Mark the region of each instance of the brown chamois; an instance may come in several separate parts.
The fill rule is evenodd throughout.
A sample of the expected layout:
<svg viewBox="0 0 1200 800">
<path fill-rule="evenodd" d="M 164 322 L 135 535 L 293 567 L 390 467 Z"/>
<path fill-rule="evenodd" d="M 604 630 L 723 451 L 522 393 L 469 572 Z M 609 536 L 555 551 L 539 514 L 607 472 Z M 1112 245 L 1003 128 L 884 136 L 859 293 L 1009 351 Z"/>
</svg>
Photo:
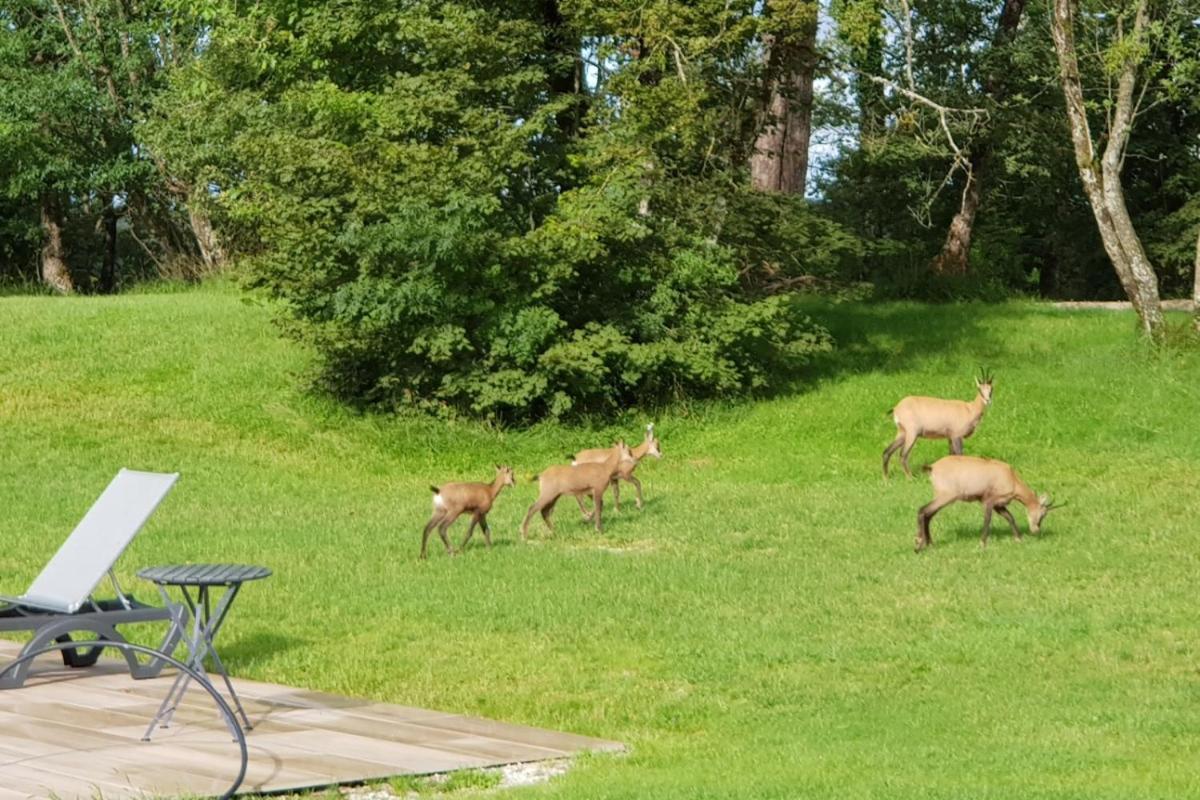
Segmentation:
<svg viewBox="0 0 1200 800">
<path fill-rule="evenodd" d="M 918 438 L 936 439 L 943 438 L 948 440 L 951 454 L 961 455 L 963 451 L 963 440 L 971 436 L 981 420 L 985 410 L 991 403 L 994 383 L 993 376 L 983 370 L 975 381 L 978 396 L 970 402 L 919 396 L 906 396 L 891 411 L 898 435 L 883 453 L 883 475 L 887 477 L 890 458 L 895 451 L 902 447 L 901 462 L 907 477 L 912 477 L 909 465 L 909 455 Z"/>
<path fill-rule="evenodd" d="M 564 495 L 590 494 L 593 499 L 595 530 L 602 534 L 602 502 L 604 491 L 625 463 L 632 462 L 632 452 L 622 439 L 616 443 L 609 456 L 603 463 L 560 465 L 548 467 L 537 478 L 539 485 L 539 495 L 535 502 L 530 506 L 521 526 L 522 540 L 526 539 L 528 524 L 534 513 L 540 511 L 547 528 L 554 534 L 551 516 L 554 507 L 559 498 Z"/>
<path fill-rule="evenodd" d="M 643 508 L 642 485 L 633 473 L 642 459 L 647 456 L 652 456 L 657 459 L 662 457 L 660 443 L 653 433 L 654 426 L 652 422 L 647 426 L 643 442 L 630 450 L 633 458 L 632 462 L 623 462 L 612 482 L 615 509 L 619 512 L 619 482 L 623 480 L 634 485 L 636 493 L 636 505 L 639 510 Z M 602 463 L 609 458 L 614 448 L 583 449 L 571 457 L 573 464 Z M 581 495 L 576 495 L 576 499 L 585 518 L 590 519 L 590 514 L 584 506 Z"/>
<path fill-rule="evenodd" d="M 509 466 L 496 465 L 496 477 L 491 484 L 476 482 L 446 484 L 440 487 L 434 486 L 429 487 L 434 491 L 432 516 L 423 531 L 420 558 L 425 560 L 428 539 L 435 525 L 449 555 L 454 555 L 446 530 L 463 513 L 471 513 L 471 521 L 460 547 L 465 548 L 477 524 L 481 527 L 487 545 L 490 549 L 492 544 L 486 516 L 503 488 L 515 485 L 513 469 Z"/>
<path fill-rule="evenodd" d="M 944 507 L 958 501 L 980 501 L 984 512 L 981 546 L 986 546 L 990 530 L 992 512 L 997 511 L 1009 524 L 1017 541 L 1021 541 L 1021 533 L 1014 518 L 1006 506 L 1015 499 L 1027 508 L 1030 532 L 1037 535 L 1044 517 L 1056 506 L 1048 496 L 1035 494 L 1010 465 L 1002 461 L 972 456 L 952 455 L 941 458 L 929 468 L 934 494 L 933 500 L 920 509 L 917 516 L 918 526 L 915 548 L 918 552 L 931 543 L 929 524 L 933 516 Z"/>
</svg>

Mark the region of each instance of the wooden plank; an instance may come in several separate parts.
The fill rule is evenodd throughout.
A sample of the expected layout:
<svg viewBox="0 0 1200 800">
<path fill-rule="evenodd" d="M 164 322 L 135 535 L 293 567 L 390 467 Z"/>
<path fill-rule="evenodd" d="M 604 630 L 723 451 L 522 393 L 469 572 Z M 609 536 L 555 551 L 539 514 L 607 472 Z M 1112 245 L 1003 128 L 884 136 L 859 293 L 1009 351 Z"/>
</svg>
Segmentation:
<svg viewBox="0 0 1200 800">
<path fill-rule="evenodd" d="M 231 741 L 218 744 L 199 742 L 188 746 L 152 742 L 142 744 L 137 753 L 132 748 L 99 751 L 88 754 L 88 772 L 114 783 L 121 783 L 154 793 L 167 795 L 220 793 L 227 789 L 237 773 L 239 761 L 237 748 Z M 249 763 L 243 789 L 249 791 L 264 791 L 268 785 L 295 786 L 329 783 L 323 776 L 282 761 L 271 752 L 257 752 Z M 79 758 L 75 754 L 46 757 L 31 763 L 42 769 L 62 770 L 67 774 L 78 775 L 70 760 Z"/>
<path fill-rule="evenodd" d="M 148 792 L 204 797 L 225 790 L 237 767 L 239 753 L 210 698 L 196 686 L 188 690 L 169 729 L 157 729 L 150 744 L 139 740 L 175 677 L 169 670 L 155 680 L 132 681 L 122 662 L 108 658 L 95 668 L 68 671 L 47 658 L 23 689 L 0 692 L 0 776 L 1 800 L 23 797 L 93 798 L 99 790 L 107 800 L 146 797 Z M 256 728 L 247 734 L 251 758 L 245 791 L 296 791 L 412 773 L 421 774 L 559 757 L 584 750 L 621 750 L 620 743 L 483 719 L 238 679 L 233 682 Z M 0 640 L 0 663 L 19 652 L 19 644 Z"/>
<path fill-rule="evenodd" d="M 340 757 L 363 758 L 371 761 L 394 765 L 398 772 L 434 772 L 486 766 L 494 762 L 486 757 L 445 751 L 432 747 L 376 740 L 368 737 L 346 734 L 334 736 L 324 731 L 312 730 L 294 734 L 266 735 L 262 746 L 270 750 L 274 744 L 287 745 L 315 753 L 322 753 Z"/>
<path fill-rule="evenodd" d="M 54 798 L 58 800 L 92 800 L 100 795 L 107 800 L 121 800 L 125 798 L 141 797 L 134 788 L 127 785 L 111 783 L 96 778 L 84 779 L 60 773 L 46 771 L 27 764 L 18 764 L 4 766 L 3 781 L 6 789 L 23 793 L 25 797 L 42 798 Z"/>
<path fill-rule="evenodd" d="M 351 715 L 342 710 L 313 709 L 294 712 L 287 718 L 292 722 L 327 731 L 362 735 L 382 740 L 410 744 L 419 744 L 457 752 L 474 753 L 515 761 L 559 758 L 570 754 L 571 750 L 542 747 L 509 738 L 490 738 L 482 736 L 464 736 L 462 732 L 427 724 L 391 721 L 374 718 Z"/>
</svg>

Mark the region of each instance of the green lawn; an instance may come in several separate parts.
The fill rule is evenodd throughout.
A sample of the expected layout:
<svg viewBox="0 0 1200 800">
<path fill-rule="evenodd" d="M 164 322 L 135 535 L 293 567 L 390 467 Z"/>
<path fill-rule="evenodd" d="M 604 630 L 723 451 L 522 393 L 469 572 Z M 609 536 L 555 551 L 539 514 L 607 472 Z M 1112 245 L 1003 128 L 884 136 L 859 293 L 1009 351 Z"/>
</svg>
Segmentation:
<svg viewBox="0 0 1200 800">
<path fill-rule="evenodd" d="M 1057 311 L 1027 303 L 957 306 L 813 304 L 812 312 L 836 333 L 839 350 L 814 368 L 807 390 L 787 398 L 665 415 L 656 420 L 666 457 L 641 467 L 648 507 L 607 516 L 603 539 L 560 502 L 557 537 L 519 542 L 517 527 L 536 490 L 527 478 L 578 447 L 603 444 L 615 433 L 546 426 L 527 432 L 356 415 L 302 392 L 305 353 L 279 336 L 268 309 L 220 286 L 182 293 L 79 299 L 0 298 L 0 500 L 7 534 L 0 555 L 0 593 L 21 592 L 119 467 L 182 471 L 183 478 L 121 563 L 127 585 L 138 567 L 165 561 L 228 560 L 269 564 L 276 576 L 245 588 L 219 643 L 227 664 L 238 675 L 578 732 L 627 742 L 628 756 L 587 758 L 566 776 L 511 796 L 589 798 L 1065 798 L 1200 797 L 1200 533 L 1196 521 L 1200 468 L 1200 357 L 1193 353 L 1154 354 L 1136 341 L 1128 315 Z M 906 392 L 970 398 L 972 372 L 981 363 L 996 372 L 996 401 L 966 450 L 1011 460 L 1032 486 L 1070 504 L 1048 518 L 1044 535 L 1016 544 L 998 521 L 988 550 L 978 547 L 979 506 L 951 506 L 933 521 L 933 549 L 912 553 L 916 509 L 931 496 L 926 479 L 882 481 L 878 457 L 894 432 L 887 410 Z M 433 482 L 489 478 L 495 461 L 512 462 L 522 480 L 500 497 L 491 518 L 498 545 L 488 553 L 479 538 L 462 558 L 416 558 Z M 945 443 L 922 442 L 914 453 L 914 466 L 944 454 Z M 631 418 L 621 432 L 635 438 L 645 419 Z"/>
</svg>

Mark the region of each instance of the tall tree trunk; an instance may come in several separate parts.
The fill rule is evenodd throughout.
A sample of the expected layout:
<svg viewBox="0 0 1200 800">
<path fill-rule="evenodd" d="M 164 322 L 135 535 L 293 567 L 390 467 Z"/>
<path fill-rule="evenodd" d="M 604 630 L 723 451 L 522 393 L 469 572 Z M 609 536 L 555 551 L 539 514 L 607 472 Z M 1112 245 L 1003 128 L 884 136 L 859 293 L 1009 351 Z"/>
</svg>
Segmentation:
<svg viewBox="0 0 1200 800">
<path fill-rule="evenodd" d="M 1121 167 L 1133 120 L 1137 65 L 1133 58 L 1127 58 L 1119 73 L 1116 98 L 1111 111 L 1107 142 L 1098 167 L 1083 94 L 1074 40 L 1073 0 L 1054 0 L 1052 31 L 1060 68 L 1060 75 L 1078 170 L 1106 251 L 1126 294 L 1138 315 L 1143 333 L 1153 339 L 1160 339 L 1164 331 L 1164 322 L 1156 277 L 1127 211 L 1121 180 Z M 1136 41 L 1144 36 L 1148 24 L 1146 0 L 1137 0 L 1133 36 Z"/>
<path fill-rule="evenodd" d="M 973 233 L 973 228 L 983 196 L 983 183 L 990 170 L 993 148 L 989 133 L 973 149 L 969 160 L 970 168 L 960 202 L 960 209 L 951 221 L 942 250 L 933 263 L 934 271 L 943 274 L 966 274 Z M 993 37 L 992 50 L 997 59 L 990 64 L 983 83 L 984 94 L 997 103 L 1002 103 L 1008 93 L 1003 71 L 1012 63 L 1005 51 L 1015 38 L 1027 0 L 1005 0 Z"/>
<path fill-rule="evenodd" d="M 970 168 L 960 201 L 960 208 L 951 221 L 942 250 L 933 262 L 933 271 L 940 274 L 962 275 L 966 273 L 975 220 L 982 198 L 982 183 L 990 161 L 990 147 L 981 144 L 971 155 L 969 160 Z"/>
<path fill-rule="evenodd" d="M 116 287 L 117 228 L 118 217 L 110 197 L 102 212 L 102 222 L 105 234 L 105 245 L 99 284 L 99 292 L 106 294 L 114 293 Z"/>
<path fill-rule="evenodd" d="M 1194 265 L 1193 304 L 1193 328 L 1196 333 L 1200 333 L 1200 235 L 1198 235 Z"/>
<path fill-rule="evenodd" d="M 586 109 L 584 105 L 583 64 L 580 43 L 577 36 L 572 33 L 562 13 L 561 0 L 542 0 L 541 4 L 545 49 L 552 61 L 548 69 L 548 87 L 551 98 L 570 98 L 570 104 L 556 114 L 556 125 L 564 140 L 569 140 L 578 133 Z"/>
<path fill-rule="evenodd" d="M 218 271 L 224 266 L 226 259 L 225 252 L 214 229 L 209 216 L 193 202 L 188 202 L 187 207 L 189 220 L 202 261 L 207 271 Z"/>
<path fill-rule="evenodd" d="M 785 24 L 780 32 L 764 35 L 767 96 L 765 120 L 757 138 L 750 160 L 751 184 L 757 190 L 801 195 L 805 193 L 812 127 L 813 87 L 816 64 L 816 7 L 813 3 L 811 20 L 806 19 L 797 27 Z M 782 1 L 775 0 L 767 5 L 768 12 Z"/>
<path fill-rule="evenodd" d="M 40 199 L 40 216 L 44 239 L 41 255 L 41 278 L 44 283 L 59 293 L 68 294 L 72 292 L 74 287 L 67 264 L 62 233 L 61 211 L 52 193 L 44 192 Z"/>
</svg>

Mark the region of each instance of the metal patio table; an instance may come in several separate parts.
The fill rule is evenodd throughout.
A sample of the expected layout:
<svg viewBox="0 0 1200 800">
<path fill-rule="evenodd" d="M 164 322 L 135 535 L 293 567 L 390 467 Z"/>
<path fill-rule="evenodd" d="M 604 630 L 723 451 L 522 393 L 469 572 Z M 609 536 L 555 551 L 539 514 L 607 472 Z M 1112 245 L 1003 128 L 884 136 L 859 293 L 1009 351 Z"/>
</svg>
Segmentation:
<svg viewBox="0 0 1200 800">
<path fill-rule="evenodd" d="M 252 727 L 214 645 L 214 641 L 243 583 L 268 577 L 273 573 L 267 567 L 239 564 L 191 564 L 154 566 L 140 570 L 137 575 L 156 584 L 165 602 L 169 601 L 168 587 L 178 587 L 193 619 L 187 663 L 200 673 L 205 672 L 204 660 L 207 655 L 223 679 L 231 699 L 247 730 Z M 148 741 L 155 726 L 167 727 L 191 680 L 190 675 L 180 672 L 147 729 L 143 739 Z M 209 593 L 213 587 L 224 587 L 224 592 L 214 606 Z"/>
</svg>

